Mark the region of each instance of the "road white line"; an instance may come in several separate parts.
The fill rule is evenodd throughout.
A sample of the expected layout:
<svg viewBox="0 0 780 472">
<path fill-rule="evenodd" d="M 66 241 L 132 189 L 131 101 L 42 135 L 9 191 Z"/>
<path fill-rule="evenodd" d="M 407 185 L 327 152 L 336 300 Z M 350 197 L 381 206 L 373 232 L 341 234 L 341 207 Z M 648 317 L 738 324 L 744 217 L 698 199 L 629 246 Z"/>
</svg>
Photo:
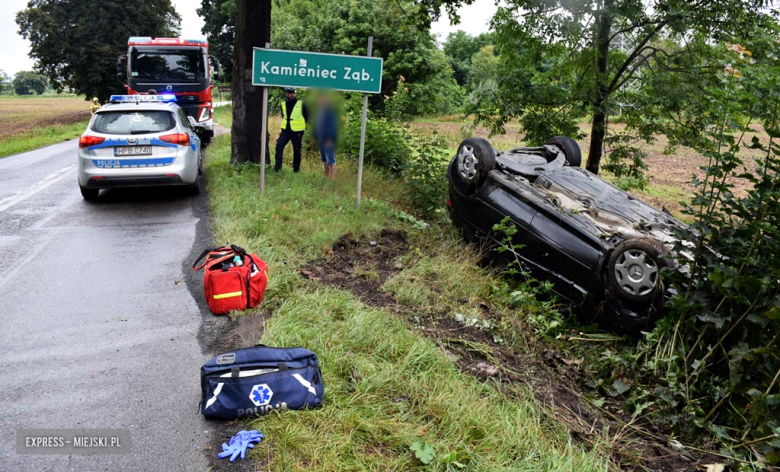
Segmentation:
<svg viewBox="0 0 780 472">
<path fill-rule="evenodd" d="M 76 167 L 76 164 L 72 164 L 48 176 L 33 184 L 25 190 L 0 200 L 0 212 L 4 211 L 16 204 L 26 199 L 57 182 L 67 176 L 68 172 L 72 170 Z"/>
<path fill-rule="evenodd" d="M 49 215 L 30 226 L 29 230 L 34 231 L 40 230 L 46 225 L 53 219 L 58 216 L 74 202 L 82 200 L 80 193 L 75 193 L 71 198 L 67 199 L 61 204 L 56 207 Z"/>
<path fill-rule="evenodd" d="M 6 284 L 15 279 L 18 274 L 23 268 L 28 267 L 28 265 L 41 251 L 48 243 L 60 230 L 59 228 L 55 228 L 30 252 L 20 261 L 16 263 L 15 268 L 5 274 L 5 276 L 0 281 L 0 289 L 2 289 Z"/>
</svg>

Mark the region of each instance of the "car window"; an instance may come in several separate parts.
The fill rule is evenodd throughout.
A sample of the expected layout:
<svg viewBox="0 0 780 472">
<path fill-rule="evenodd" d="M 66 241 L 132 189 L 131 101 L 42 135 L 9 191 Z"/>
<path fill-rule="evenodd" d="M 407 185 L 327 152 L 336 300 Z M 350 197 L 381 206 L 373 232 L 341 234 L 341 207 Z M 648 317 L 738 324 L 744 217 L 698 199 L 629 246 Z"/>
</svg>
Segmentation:
<svg viewBox="0 0 780 472">
<path fill-rule="evenodd" d="M 198 81 L 204 79 L 206 74 L 204 55 L 201 49 L 184 50 L 148 48 L 132 48 L 131 57 L 131 73 L 133 78 L 141 81 L 179 83 Z"/>
<path fill-rule="evenodd" d="M 135 111 L 126 110 L 122 111 L 107 111 L 97 113 L 95 118 L 91 126 L 93 131 L 106 134 L 141 134 L 154 133 L 166 131 L 173 129 L 176 125 L 175 117 L 170 111 L 143 110 Z"/>
</svg>

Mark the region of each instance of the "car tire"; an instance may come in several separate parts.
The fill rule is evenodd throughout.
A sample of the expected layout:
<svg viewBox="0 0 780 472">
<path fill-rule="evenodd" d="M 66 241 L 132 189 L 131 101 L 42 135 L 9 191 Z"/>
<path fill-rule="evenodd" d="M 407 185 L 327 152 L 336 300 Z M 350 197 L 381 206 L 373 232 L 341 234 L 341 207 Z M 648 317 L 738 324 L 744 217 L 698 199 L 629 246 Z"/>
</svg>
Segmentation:
<svg viewBox="0 0 780 472">
<path fill-rule="evenodd" d="M 99 189 L 91 188 L 85 188 L 80 186 L 80 188 L 81 194 L 84 199 L 88 201 L 96 201 L 99 195 Z"/>
<path fill-rule="evenodd" d="M 463 194 L 472 194 L 483 184 L 489 172 L 495 169 L 496 163 L 494 150 L 488 141 L 482 138 L 471 137 L 462 141 L 454 158 L 451 165 L 451 177 L 454 185 L 459 192 Z"/>
<path fill-rule="evenodd" d="M 582 158 L 581 149 L 575 140 L 569 137 L 563 136 L 556 136 L 547 141 L 546 145 L 553 145 L 559 147 L 564 153 L 568 165 L 574 167 L 581 167 Z"/>
<path fill-rule="evenodd" d="M 199 195 L 201 191 L 200 187 L 201 181 L 201 176 L 199 171 L 196 177 L 196 178 L 196 179 L 194 183 L 189 185 L 186 187 L 187 191 L 187 193 L 194 196 Z"/>
<path fill-rule="evenodd" d="M 616 247 L 610 255 L 607 265 L 607 277 L 612 291 L 616 297 L 627 302 L 636 303 L 647 303 L 653 300 L 660 285 L 661 275 L 661 270 L 668 266 L 669 251 L 660 241 L 650 238 L 638 238 L 625 241 Z"/>
</svg>

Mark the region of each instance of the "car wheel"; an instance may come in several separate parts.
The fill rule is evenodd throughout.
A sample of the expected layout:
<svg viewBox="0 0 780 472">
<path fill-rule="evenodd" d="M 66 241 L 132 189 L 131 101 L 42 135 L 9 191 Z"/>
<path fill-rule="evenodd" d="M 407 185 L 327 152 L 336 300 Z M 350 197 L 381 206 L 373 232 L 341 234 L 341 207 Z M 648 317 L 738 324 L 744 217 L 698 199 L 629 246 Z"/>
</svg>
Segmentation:
<svg viewBox="0 0 780 472">
<path fill-rule="evenodd" d="M 667 266 L 668 262 L 666 258 L 671 254 L 660 241 L 649 238 L 638 238 L 625 241 L 616 247 L 609 258 L 607 269 L 609 282 L 614 293 L 617 297 L 628 302 L 641 303 L 647 303 L 653 299 L 660 284 L 661 274 L 661 269 Z"/>
<path fill-rule="evenodd" d="M 580 167 L 582 159 L 581 150 L 579 146 L 575 140 L 571 138 L 563 136 L 556 136 L 547 141 L 546 145 L 553 145 L 558 147 L 563 151 L 566 158 L 566 161 L 569 166 Z"/>
<path fill-rule="evenodd" d="M 85 188 L 80 186 L 80 188 L 81 194 L 84 199 L 88 201 L 95 201 L 98 197 L 99 193 L 99 189 L 91 188 Z"/>
<path fill-rule="evenodd" d="M 199 172 L 194 183 L 187 186 L 187 192 L 191 195 L 199 195 L 201 190 L 200 187 L 201 181 L 201 177 Z"/>
<path fill-rule="evenodd" d="M 451 175 L 454 184 L 459 191 L 464 194 L 470 194 L 476 191 L 484 182 L 489 172 L 495 169 L 495 153 L 491 145 L 486 139 L 471 137 L 462 141 L 453 162 Z"/>
<path fill-rule="evenodd" d="M 194 184 L 190 185 L 187 186 L 187 192 L 191 195 L 200 195 L 200 176 L 198 176 L 198 178 L 195 182 Z"/>
</svg>

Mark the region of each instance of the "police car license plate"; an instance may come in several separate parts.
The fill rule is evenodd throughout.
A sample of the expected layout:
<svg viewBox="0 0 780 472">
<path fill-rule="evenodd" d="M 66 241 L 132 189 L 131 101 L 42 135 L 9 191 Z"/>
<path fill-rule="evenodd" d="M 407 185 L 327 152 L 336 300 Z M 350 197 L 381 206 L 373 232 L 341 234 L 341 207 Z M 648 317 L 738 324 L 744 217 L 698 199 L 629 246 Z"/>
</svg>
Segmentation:
<svg viewBox="0 0 780 472">
<path fill-rule="evenodd" d="M 152 146 L 129 146 L 127 147 L 115 147 L 114 152 L 115 156 L 127 156 L 148 155 L 152 154 Z"/>
</svg>

